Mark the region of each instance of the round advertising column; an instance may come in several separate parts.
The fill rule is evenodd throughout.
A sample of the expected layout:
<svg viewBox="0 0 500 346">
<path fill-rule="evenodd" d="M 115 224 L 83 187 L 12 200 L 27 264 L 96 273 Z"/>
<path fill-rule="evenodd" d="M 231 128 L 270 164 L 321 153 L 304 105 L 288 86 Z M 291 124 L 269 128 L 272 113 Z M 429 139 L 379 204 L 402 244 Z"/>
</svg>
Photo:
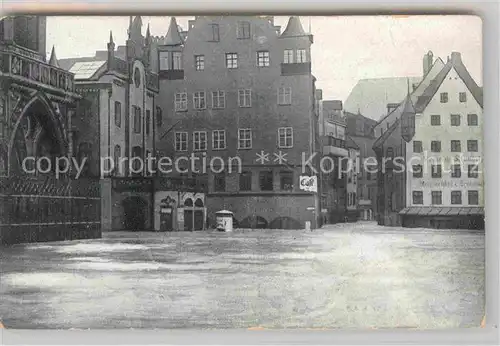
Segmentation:
<svg viewBox="0 0 500 346">
<path fill-rule="evenodd" d="M 216 217 L 216 222 L 217 224 L 216 229 L 219 231 L 228 232 L 232 232 L 233 230 L 233 213 L 229 211 L 225 210 L 223 210 L 215 213 Z"/>
</svg>

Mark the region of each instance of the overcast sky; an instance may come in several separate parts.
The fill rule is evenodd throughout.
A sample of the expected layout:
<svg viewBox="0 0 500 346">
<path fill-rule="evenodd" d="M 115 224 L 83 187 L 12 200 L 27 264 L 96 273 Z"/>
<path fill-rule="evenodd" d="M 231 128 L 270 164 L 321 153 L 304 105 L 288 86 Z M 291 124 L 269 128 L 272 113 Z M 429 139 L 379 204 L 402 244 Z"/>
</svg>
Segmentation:
<svg viewBox="0 0 500 346">
<path fill-rule="evenodd" d="M 363 78 L 420 76 L 422 72 L 422 59 L 424 54 L 430 50 L 445 61 L 452 51 L 461 52 L 464 63 L 478 84 L 482 86 L 482 24 L 479 16 L 337 16 L 335 17 L 301 17 L 302 25 L 307 32 L 310 27 L 314 37 L 314 43 L 312 47 L 312 63 L 313 73 L 317 79 L 317 87 L 323 89 L 323 98 L 345 100 L 358 80 Z M 73 17 L 49 17 L 47 21 L 47 49 L 49 53 L 54 44 L 58 58 L 93 56 L 96 50 L 105 50 L 111 29 L 116 45 L 124 45 L 130 17 Z M 162 36 L 166 34 L 170 17 L 143 17 L 143 34 L 149 22 L 152 36 Z M 275 17 L 275 23 L 285 28 L 288 17 Z M 187 29 L 188 17 L 178 17 L 178 24 Z"/>
</svg>

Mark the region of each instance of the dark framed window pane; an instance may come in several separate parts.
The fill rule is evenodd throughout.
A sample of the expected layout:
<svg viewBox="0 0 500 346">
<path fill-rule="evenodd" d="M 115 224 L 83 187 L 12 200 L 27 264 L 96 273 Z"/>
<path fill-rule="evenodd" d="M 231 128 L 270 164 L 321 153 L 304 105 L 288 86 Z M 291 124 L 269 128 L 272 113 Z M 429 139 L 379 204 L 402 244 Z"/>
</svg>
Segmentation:
<svg viewBox="0 0 500 346">
<path fill-rule="evenodd" d="M 259 185 L 261 190 L 264 191 L 273 191 L 274 187 L 273 186 L 273 172 L 271 171 L 261 171 L 259 174 Z"/>
<path fill-rule="evenodd" d="M 219 173 L 214 175 L 214 191 L 217 192 L 224 192 L 226 189 L 226 183 L 225 174 L 223 173 Z"/>
<path fill-rule="evenodd" d="M 458 205 L 462 204 L 462 192 L 460 191 L 452 191 L 451 194 L 451 204 L 454 205 Z"/>
<path fill-rule="evenodd" d="M 423 204 L 423 192 L 421 191 L 413 191 L 413 204 L 419 204 L 417 205 Z"/>
<path fill-rule="evenodd" d="M 252 173 L 248 171 L 244 172 L 242 172 L 239 176 L 239 190 L 242 191 L 251 191 L 252 189 Z"/>
</svg>

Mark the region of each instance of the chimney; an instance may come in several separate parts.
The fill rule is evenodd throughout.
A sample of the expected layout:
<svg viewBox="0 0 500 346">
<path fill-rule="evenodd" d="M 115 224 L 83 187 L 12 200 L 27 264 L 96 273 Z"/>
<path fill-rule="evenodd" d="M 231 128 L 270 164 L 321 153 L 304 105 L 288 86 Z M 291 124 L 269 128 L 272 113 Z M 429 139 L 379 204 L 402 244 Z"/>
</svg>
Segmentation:
<svg viewBox="0 0 500 346">
<path fill-rule="evenodd" d="M 387 106 L 387 114 L 389 114 L 396 109 L 399 105 L 400 104 L 394 103 L 388 103 Z"/>
<path fill-rule="evenodd" d="M 461 53 L 457 52 L 452 52 L 451 55 L 451 61 L 455 63 L 461 62 Z"/>
<path fill-rule="evenodd" d="M 433 55 L 432 51 L 429 51 L 428 53 L 424 55 L 423 62 L 423 73 L 424 77 L 425 77 L 432 67 L 433 63 Z"/>
</svg>

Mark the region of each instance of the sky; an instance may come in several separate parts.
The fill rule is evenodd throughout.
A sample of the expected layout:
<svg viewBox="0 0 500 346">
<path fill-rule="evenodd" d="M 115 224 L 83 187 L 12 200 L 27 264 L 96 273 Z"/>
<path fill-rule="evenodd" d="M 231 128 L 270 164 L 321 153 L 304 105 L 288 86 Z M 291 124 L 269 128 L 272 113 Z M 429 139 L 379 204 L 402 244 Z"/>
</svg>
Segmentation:
<svg viewBox="0 0 500 346">
<path fill-rule="evenodd" d="M 429 50 L 433 52 L 435 57 L 441 57 L 445 63 L 452 51 L 460 52 L 465 65 L 478 84 L 482 86 L 482 23 L 479 17 L 450 15 L 414 16 L 353 16 L 299 17 L 306 32 L 310 28 L 314 38 L 312 49 L 312 69 L 317 81 L 317 87 L 323 90 L 323 99 L 338 99 L 344 101 L 358 80 L 368 78 L 422 76 L 422 58 Z M 55 45 L 57 58 L 93 56 L 96 50 L 105 50 L 111 29 L 116 45 L 124 45 L 126 40 L 129 17 L 47 17 L 47 54 Z M 167 33 L 170 17 L 166 16 L 151 17 L 143 16 L 143 34 L 149 22 L 152 36 L 163 36 Z M 288 17 L 275 17 L 275 24 L 285 29 Z M 187 21 L 195 17 L 177 17 L 177 23 L 187 30 Z"/>
</svg>

